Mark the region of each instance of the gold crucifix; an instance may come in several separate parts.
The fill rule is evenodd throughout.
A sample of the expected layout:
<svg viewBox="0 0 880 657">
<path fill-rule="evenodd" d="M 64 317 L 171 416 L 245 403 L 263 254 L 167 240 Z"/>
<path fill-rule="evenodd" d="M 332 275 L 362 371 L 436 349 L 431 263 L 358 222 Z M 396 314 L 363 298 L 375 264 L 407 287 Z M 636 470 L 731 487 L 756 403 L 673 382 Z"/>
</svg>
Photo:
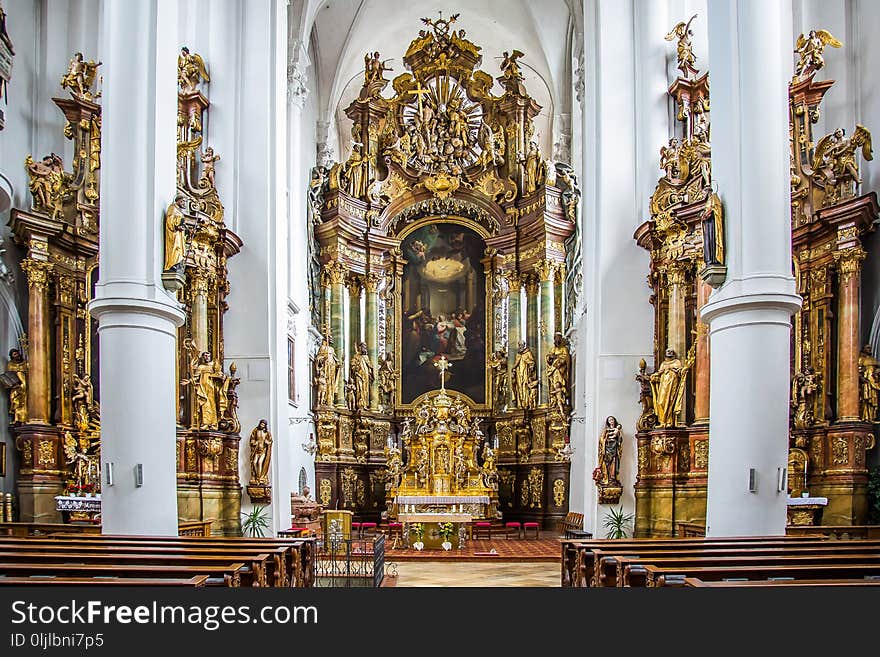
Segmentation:
<svg viewBox="0 0 880 657">
<path fill-rule="evenodd" d="M 445 356 L 441 356 L 434 364 L 440 372 L 441 384 L 441 392 L 445 392 L 445 376 L 446 370 L 452 367 L 448 360 Z"/>
<path fill-rule="evenodd" d="M 417 80 L 417 85 L 415 90 L 409 90 L 408 94 L 417 96 L 418 103 L 419 117 L 420 120 L 424 120 L 423 113 L 423 103 L 422 99 L 423 95 L 430 94 L 430 89 L 421 87 L 421 82 Z"/>
</svg>

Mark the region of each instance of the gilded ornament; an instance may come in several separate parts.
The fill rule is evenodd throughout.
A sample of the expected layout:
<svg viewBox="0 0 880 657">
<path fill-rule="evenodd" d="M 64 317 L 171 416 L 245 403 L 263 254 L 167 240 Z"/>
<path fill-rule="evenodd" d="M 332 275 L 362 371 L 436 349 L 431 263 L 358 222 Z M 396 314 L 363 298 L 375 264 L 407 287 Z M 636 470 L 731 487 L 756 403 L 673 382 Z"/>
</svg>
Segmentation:
<svg viewBox="0 0 880 657">
<path fill-rule="evenodd" d="M 320 480 L 319 487 L 319 493 L 321 505 L 325 507 L 329 506 L 332 498 L 332 490 L 331 481 L 328 479 L 324 478 Z"/>
<path fill-rule="evenodd" d="M 555 479 L 553 483 L 553 495 L 554 503 L 557 508 L 561 508 L 564 506 L 566 494 L 566 489 L 564 479 Z"/>
<path fill-rule="evenodd" d="M 703 471 L 708 469 L 709 449 L 709 445 L 708 440 L 700 440 L 694 442 L 694 469 Z"/>
<path fill-rule="evenodd" d="M 38 467 L 42 469 L 48 469 L 55 465 L 55 456 L 53 442 L 49 440 L 42 440 L 38 443 L 37 462 Z"/>
<path fill-rule="evenodd" d="M 849 452 L 847 440 L 843 437 L 839 436 L 833 439 L 831 447 L 832 449 L 832 465 L 844 465 L 848 463 L 849 457 Z"/>
</svg>

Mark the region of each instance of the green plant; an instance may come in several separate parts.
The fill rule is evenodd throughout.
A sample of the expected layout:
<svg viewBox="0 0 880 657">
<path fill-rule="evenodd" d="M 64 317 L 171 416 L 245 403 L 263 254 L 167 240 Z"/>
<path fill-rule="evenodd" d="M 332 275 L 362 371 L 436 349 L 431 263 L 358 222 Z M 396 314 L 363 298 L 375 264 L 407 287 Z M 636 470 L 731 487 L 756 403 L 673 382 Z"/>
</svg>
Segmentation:
<svg viewBox="0 0 880 657">
<path fill-rule="evenodd" d="M 455 530 L 455 525 L 451 522 L 445 522 L 440 524 L 438 532 L 441 537 L 444 541 L 449 541 L 454 534 Z"/>
<path fill-rule="evenodd" d="M 624 514 L 622 507 L 618 509 L 611 508 L 604 518 L 603 525 L 607 531 L 606 538 L 613 539 L 622 539 L 628 537 L 628 531 L 634 518 L 634 514 Z"/>
<path fill-rule="evenodd" d="M 870 524 L 880 524 L 880 466 L 872 466 L 869 471 L 869 475 L 867 487 L 869 519 Z"/>
<path fill-rule="evenodd" d="M 269 515 L 266 510 L 268 507 L 259 505 L 254 507 L 247 513 L 242 513 L 242 534 L 253 538 L 258 537 L 265 537 L 265 531 L 269 526 Z"/>
</svg>

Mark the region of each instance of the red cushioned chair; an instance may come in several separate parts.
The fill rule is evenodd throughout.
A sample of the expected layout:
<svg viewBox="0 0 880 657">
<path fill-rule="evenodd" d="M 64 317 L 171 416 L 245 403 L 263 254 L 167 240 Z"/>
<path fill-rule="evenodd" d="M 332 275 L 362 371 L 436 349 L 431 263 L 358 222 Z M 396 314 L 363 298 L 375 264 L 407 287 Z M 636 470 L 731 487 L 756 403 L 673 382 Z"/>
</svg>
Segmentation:
<svg viewBox="0 0 880 657">
<path fill-rule="evenodd" d="M 473 523 L 472 528 L 472 538 L 477 539 L 481 533 L 485 533 L 490 541 L 491 539 L 491 522 L 478 521 Z"/>
<path fill-rule="evenodd" d="M 512 531 L 514 531 L 516 535 L 516 539 L 521 537 L 521 522 L 505 522 L 505 535 L 508 540 Z"/>
<path fill-rule="evenodd" d="M 528 530 L 533 529 L 535 530 L 535 538 L 538 539 L 540 538 L 540 523 L 536 522 L 523 522 L 523 537 L 526 538 L 527 536 Z"/>
<path fill-rule="evenodd" d="M 351 522 L 351 536 L 352 538 L 356 537 L 360 537 L 362 533 L 362 523 L 358 522 Z"/>
<path fill-rule="evenodd" d="M 403 524 L 399 522 L 389 522 L 388 525 L 388 535 L 389 539 L 397 536 L 402 542 L 403 538 L 402 532 L 403 528 Z"/>
<path fill-rule="evenodd" d="M 377 529 L 377 522 L 361 522 L 361 536 L 364 536 L 368 531 L 372 533 L 376 533 Z"/>
</svg>

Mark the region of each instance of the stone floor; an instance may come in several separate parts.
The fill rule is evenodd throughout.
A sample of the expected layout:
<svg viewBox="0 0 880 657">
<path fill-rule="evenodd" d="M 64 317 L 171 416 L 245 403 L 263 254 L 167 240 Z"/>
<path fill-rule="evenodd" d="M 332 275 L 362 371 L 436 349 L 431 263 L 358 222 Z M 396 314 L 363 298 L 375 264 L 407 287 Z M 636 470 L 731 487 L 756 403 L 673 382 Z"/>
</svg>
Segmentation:
<svg viewBox="0 0 880 657">
<path fill-rule="evenodd" d="M 560 563 L 521 563 L 511 562 L 489 563 L 472 561 L 468 562 L 448 562 L 419 560 L 413 561 L 386 563 L 386 573 L 390 574 L 394 572 L 395 566 L 398 575 L 393 586 L 404 587 L 560 587 Z"/>
</svg>

